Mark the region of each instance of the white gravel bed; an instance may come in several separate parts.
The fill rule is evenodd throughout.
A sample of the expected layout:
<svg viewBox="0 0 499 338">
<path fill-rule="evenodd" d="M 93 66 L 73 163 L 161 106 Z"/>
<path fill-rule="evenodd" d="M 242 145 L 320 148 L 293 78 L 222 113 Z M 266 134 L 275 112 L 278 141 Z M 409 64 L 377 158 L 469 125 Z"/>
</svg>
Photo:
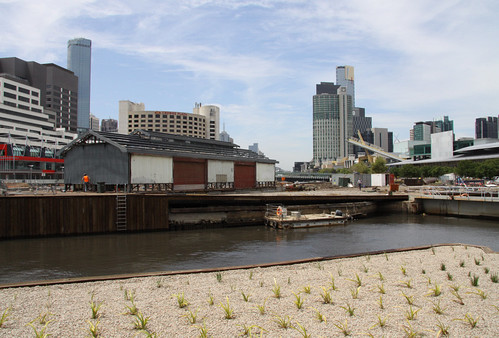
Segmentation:
<svg viewBox="0 0 499 338">
<path fill-rule="evenodd" d="M 353 336 L 398 337 L 414 335 L 437 336 L 442 327 L 452 337 L 499 337 L 499 283 L 492 281 L 499 272 L 498 254 L 484 252 L 481 248 L 462 246 L 442 246 L 436 248 L 291 265 L 209 273 L 126 279 L 121 280 L 6 289 L 0 290 L 0 316 L 7 311 L 7 316 L 0 328 L 0 337 L 30 337 L 43 331 L 55 337 L 78 337 L 91 336 L 90 327 L 95 326 L 101 337 L 128 337 L 143 336 L 174 337 L 196 337 L 205 335 L 213 337 L 236 337 L 246 333 L 271 337 L 325 337 L 349 335 Z M 133 328 L 141 315 L 148 320 L 144 331 Z M 96 319 L 92 319 L 91 302 L 93 298 L 95 308 L 100 304 Z M 134 303 L 138 311 L 137 315 L 126 314 Z M 183 296 L 188 305 L 180 308 L 178 299 Z M 333 303 L 324 303 L 323 298 L 328 293 Z M 478 279 L 478 286 L 472 286 L 471 280 L 475 275 Z M 298 298 L 304 302 L 300 310 L 297 306 Z M 225 319 L 226 312 L 232 312 L 233 318 Z M 438 306 L 444 312 L 440 314 L 435 311 Z M 440 288 L 441 294 L 435 295 Z"/>
</svg>

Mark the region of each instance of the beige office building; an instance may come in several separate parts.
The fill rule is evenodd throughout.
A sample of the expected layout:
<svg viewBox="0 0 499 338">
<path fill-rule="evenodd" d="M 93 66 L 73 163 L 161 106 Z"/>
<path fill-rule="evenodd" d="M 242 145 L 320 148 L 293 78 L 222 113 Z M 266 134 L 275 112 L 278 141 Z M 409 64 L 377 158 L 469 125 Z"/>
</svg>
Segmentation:
<svg viewBox="0 0 499 338">
<path fill-rule="evenodd" d="M 128 134 L 137 129 L 194 137 L 219 140 L 219 108 L 216 106 L 202 106 L 196 103 L 193 113 L 166 111 L 146 111 L 143 103 L 136 103 L 129 101 L 120 101 L 119 106 L 119 121 L 118 132 L 124 134 Z"/>
</svg>

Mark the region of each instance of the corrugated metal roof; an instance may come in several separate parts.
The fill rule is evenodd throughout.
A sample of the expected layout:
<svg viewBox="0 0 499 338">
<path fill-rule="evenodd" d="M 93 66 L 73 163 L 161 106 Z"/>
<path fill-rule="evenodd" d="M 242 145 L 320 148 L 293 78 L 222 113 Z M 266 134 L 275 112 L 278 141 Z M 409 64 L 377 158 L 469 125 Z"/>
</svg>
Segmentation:
<svg viewBox="0 0 499 338">
<path fill-rule="evenodd" d="M 154 154 L 168 156 L 197 158 L 242 161 L 251 161 L 267 163 L 277 163 L 277 160 L 273 160 L 249 150 L 240 149 L 238 145 L 228 142 L 198 138 L 155 132 L 140 130 L 136 130 L 128 135 L 111 132 L 99 132 L 90 130 L 83 135 L 59 151 L 60 155 L 64 157 L 66 153 L 75 147 L 97 143 L 107 143 L 112 145 L 124 152 L 146 154 Z"/>
</svg>

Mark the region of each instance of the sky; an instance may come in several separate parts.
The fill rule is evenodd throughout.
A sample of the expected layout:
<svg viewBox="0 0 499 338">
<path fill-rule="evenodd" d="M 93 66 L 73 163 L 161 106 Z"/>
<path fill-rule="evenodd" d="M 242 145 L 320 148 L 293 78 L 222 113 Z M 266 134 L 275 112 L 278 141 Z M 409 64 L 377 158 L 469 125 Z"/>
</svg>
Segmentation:
<svg viewBox="0 0 499 338">
<path fill-rule="evenodd" d="M 475 118 L 499 115 L 499 19 L 499 0 L 417 0 L 139 0 L 0 0 L 0 57 L 16 57 L 29 61 L 67 66 L 67 41 L 80 36 L 92 40 L 91 113 L 100 118 L 118 118 L 119 100 L 144 102 L 146 110 L 191 112 L 196 102 L 221 106 L 220 123 L 241 148 L 257 143 L 266 156 L 279 161 L 277 166 L 290 171 L 295 161 L 310 161 L 312 157 L 312 99 L 319 82 L 336 82 L 335 68 L 347 64 L 355 68 L 355 105 L 364 108 L 373 121 L 373 127 L 387 128 L 394 133 L 394 141 L 407 139 L 414 122 L 441 119 L 444 115 L 453 120 L 456 137 L 474 137 Z"/>
</svg>

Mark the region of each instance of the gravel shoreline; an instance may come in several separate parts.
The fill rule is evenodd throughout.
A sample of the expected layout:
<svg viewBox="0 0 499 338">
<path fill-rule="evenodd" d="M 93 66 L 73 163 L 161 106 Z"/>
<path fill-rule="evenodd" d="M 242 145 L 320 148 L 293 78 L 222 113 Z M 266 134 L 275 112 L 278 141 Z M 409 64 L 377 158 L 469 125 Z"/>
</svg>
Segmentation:
<svg viewBox="0 0 499 338">
<path fill-rule="evenodd" d="M 437 336 L 443 327 L 452 336 L 499 337 L 499 283 L 495 282 L 499 272 L 499 259 L 497 253 L 489 253 L 473 246 L 455 245 L 417 250 L 270 267 L 203 273 L 147 277 L 105 281 L 4 289 L 0 290 L 0 318 L 6 310 L 8 314 L 0 330 L 0 337 L 26 337 L 42 331 L 56 337 L 91 336 L 91 326 L 103 337 L 133 337 L 138 336 L 179 337 L 195 337 L 205 334 L 214 337 L 237 337 L 246 333 L 271 337 L 302 337 L 307 335 L 315 337 L 343 336 L 347 333 L 353 336 L 397 337 L 415 335 Z M 134 328 L 142 316 L 149 319 L 143 331 Z M 97 313 L 96 319 L 92 319 L 92 300 Z M 138 310 L 137 315 L 128 314 L 135 306 Z M 475 276 L 479 286 L 473 286 L 471 282 Z M 182 297 L 188 305 L 180 308 Z M 323 301 L 330 295 L 331 303 Z"/>
</svg>

